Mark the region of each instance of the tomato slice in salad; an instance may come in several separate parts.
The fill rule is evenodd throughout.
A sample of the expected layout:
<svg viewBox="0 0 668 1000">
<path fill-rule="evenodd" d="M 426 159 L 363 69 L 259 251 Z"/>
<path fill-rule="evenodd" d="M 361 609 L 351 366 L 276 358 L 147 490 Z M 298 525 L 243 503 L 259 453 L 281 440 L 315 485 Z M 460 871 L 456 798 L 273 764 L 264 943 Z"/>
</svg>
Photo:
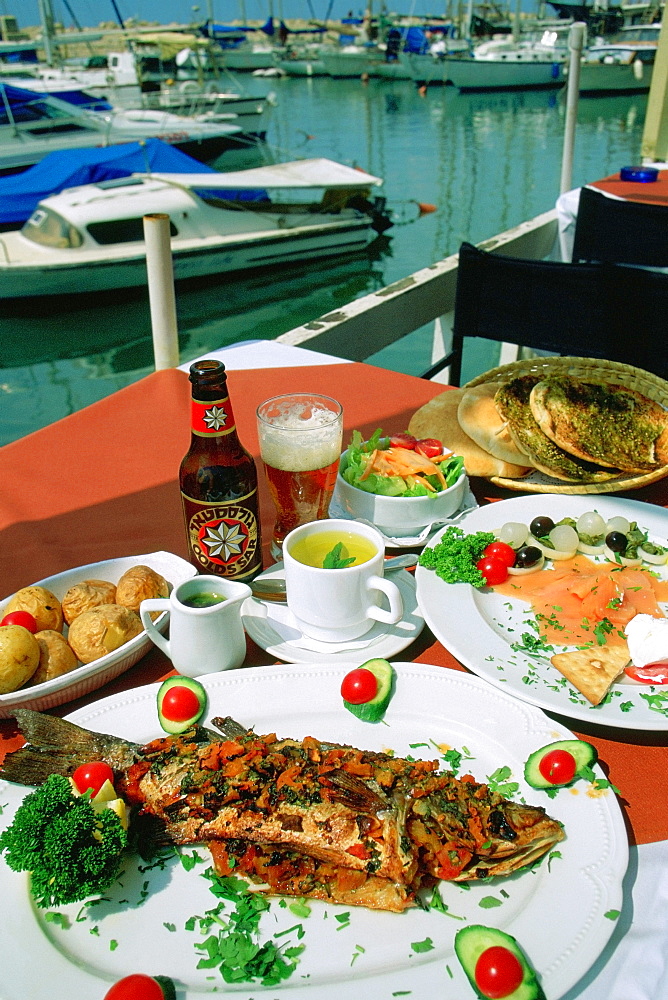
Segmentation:
<svg viewBox="0 0 668 1000">
<path fill-rule="evenodd" d="M 442 443 L 440 440 L 433 438 L 426 438 L 424 439 L 418 439 L 415 446 L 416 451 L 431 459 L 436 457 L 444 453 L 444 448 Z"/>
<path fill-rule="evenodd" d="M 417 442 L 417 440 L 414 436 L 407 433 L 398 433 L 391 436 L 389 440 L 390 442 L 390 447 L 397 448 L 404 448 L 410 450 L 415 450 Z"/>
<path fill-rule="evenodd" d="M 659 685 L 668 684 L 668 663 L 655 663 L 653 664 L 648 664 L 642 667 L 638 667 L 632 664 L 625 668 L 626 675 L 635 680 L 647 684 L 655 684 Z"/>
</svg>

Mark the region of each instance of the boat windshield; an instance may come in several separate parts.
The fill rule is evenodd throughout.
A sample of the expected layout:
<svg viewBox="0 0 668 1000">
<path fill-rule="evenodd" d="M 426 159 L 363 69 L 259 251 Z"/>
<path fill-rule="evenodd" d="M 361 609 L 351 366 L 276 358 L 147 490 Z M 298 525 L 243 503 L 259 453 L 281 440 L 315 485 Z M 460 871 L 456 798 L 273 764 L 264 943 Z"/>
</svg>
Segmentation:
<svg viewBox="0 0 668 1000">
<path fill-rule="evenodd" d="M 75 248 L 81 246 L 83 242 L 83 236 L 79 230 L 58 214 L 48 209 L 38 208 L 23 226 L 22 232 L 25 237 L 36 243 L 46 246 L 60 248 Z"/>
</svg>

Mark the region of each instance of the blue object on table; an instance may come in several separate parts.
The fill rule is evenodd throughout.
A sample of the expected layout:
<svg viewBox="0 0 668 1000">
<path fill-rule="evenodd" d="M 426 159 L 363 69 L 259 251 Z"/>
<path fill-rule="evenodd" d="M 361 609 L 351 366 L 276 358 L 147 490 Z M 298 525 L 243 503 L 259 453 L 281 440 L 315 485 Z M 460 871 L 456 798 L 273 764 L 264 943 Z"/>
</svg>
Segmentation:
<svg viewBox="0 0 668 1000">
<path fill-rule="evenodd" d="M 650 166 L 627 166 L 620 169 L 620 180 L 627 181 L 645 183 L 655 182 L 658 178 L 658 169 Z"/>
</svg>

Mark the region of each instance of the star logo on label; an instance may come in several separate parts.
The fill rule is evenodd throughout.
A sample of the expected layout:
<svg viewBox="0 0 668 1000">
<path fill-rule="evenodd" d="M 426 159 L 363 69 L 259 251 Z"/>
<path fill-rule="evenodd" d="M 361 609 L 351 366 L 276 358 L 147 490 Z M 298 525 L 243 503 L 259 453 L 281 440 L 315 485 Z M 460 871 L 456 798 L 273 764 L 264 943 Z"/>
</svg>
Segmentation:
<svg viewBox="0 0 668 1000">
<path fill-rule="evenodd" d="M 210 557 L 219 556 L 225 561 L 242 553 L 247 542 L 247 534 L 239 522 L 230 522 L 222 521 L 215 527 L 207 525 L 207 534 L 202 538 L 202 542 L 207 545 Z"/>
<path fill-rule="evenodd" d="M 203 422 L 207 425 L 208 429 L 217 431 L 224 427 L 227 418 L 227 414 L 224 408 L 216 405 L 214 405 L 205 411 L 203 418 Z"/>
</svg>

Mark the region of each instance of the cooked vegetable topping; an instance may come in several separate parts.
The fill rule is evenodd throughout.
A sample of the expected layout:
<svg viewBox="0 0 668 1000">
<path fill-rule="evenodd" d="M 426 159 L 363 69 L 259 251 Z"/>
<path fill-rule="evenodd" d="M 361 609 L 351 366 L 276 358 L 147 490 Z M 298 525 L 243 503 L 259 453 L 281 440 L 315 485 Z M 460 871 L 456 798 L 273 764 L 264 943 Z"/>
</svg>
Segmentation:
<svg viewBox="0 0 668 1000">
<path fill-rule="evenodd" d="M 50 775 L 42 785 L 27 795 L 19 807 L 12 823 L 0 836 L 0 852 L 5 852 L 5 860 L 13 871 L 27 871 L 31 873 L 31 892 L 39 907 L 57 906 L 81 900 L 105 890 L 118 876 L 123 852 L 127 844 L 127 835 L 118 816 L 113 810 L 95 811 L 88 796 L 76 796 L 68 779 L 60 775 Z"/>
</svg>

